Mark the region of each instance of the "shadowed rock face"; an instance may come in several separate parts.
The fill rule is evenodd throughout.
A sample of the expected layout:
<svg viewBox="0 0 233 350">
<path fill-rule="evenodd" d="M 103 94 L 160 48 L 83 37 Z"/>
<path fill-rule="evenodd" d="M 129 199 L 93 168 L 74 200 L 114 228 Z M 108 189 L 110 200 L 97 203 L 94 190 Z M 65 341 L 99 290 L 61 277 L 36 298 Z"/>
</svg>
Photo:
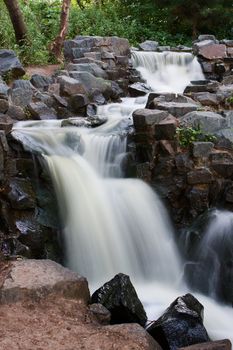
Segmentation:
<svg viewBox="0 0 233 350">
<path fill-rule="evenodd" d="M 179 297 L 174 301 L 160 318 L 149 326 L 147 330 L 152 336 L 164 349 L 174 350 L 178 348 L 198 343 L 210 341 L 206 330 L 203 325 L 203 306 L 199 303 L 197 299 L 190 294 L 186 294 L 186 295 Z"/>
<path fill-rule="evenodd" d="M 117 274 L 113 279 L 106 283 L 93 294 L 91 299 L 92 303 L 99 303 L 105 306 L 111 313 L 111 324 L 124 323 L 129 323 L 134 322 L 138 323 L 143 326 L 146 324 L 147 318 L 145 311 L 129 278 L 129 276 L 122 274 Z"/>
</svg>

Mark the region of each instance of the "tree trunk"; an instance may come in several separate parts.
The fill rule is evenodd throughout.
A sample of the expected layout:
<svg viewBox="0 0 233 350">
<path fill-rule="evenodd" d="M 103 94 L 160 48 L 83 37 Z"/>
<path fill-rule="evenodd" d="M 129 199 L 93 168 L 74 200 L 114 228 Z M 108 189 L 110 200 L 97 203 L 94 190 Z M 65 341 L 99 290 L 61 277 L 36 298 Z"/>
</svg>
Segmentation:
<svg viewBox="0 0 233 350">
<path fill-rule="evenodd" d="M 27 36 L 27 28 L 24 21 L 23 16 L 21 11 L 17 0 L 4 0 L 4 2 L 6 6 L 9 13 L 14 30 L 16 39 L 16 41 L 19 45 L 23 45 Z"/>
<path fill-rule="evenodd" d="M 71 0 L 63 0 L 61 13 L 60 20 L 60 28 L 58 36 L 55 39 L 51 46 L 51 51 L 55 56 L 58 60 L 61 60 L 61 54 L 62 48 L 67 32 L 68 28 L 69 14 L 71 2 Z"/>
<path fill-rule="evenodd" d="M 84 9 L 84 5 L 82 4 L 81 0 L 77 0 L 77 3 L 80 9 L 83 10 Z"/>
</svg>

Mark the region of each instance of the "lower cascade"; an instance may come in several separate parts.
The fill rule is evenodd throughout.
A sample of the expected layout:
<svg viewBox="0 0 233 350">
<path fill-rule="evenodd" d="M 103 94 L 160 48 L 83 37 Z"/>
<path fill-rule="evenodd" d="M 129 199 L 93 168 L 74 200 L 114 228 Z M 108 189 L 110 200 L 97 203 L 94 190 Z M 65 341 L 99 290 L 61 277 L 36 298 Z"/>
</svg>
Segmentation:
<svg viewBox="0 0 233 350">
<path fill-rule="evenodd" d="M 181 293 L 186 292 L 187 288 L 182 280 L 183 270 L 182 263 L 173 240 L 173 233 L 169 218 L 160 200 L 148 185 L 137 179 L 124 179 L 123 165 L 127 155 L 127 134 L 125 130 L 130 124 L 130 118 L 132 111 L 145 105 L 147 98 L 142 97 L 135 99 L 125 98 L 121 104 L 115 104 L 99 107 L 97 114 L 108 119 L 106 123 L 93 129 L 66 125 L 60 120 L 20 122 L 14 125 L 13 136 L 22 142 L 25 148 L 40 155 L 51 175 L 56 192 L 63 224 L 63 231 L 65 243 L 65 259 L 68 266 L 87 277 L 92 286 L 97 286 L 111 278 L 118 272 L 129 274 L 147 308 L 149 317 L 156 317 L 174 299 Z M 150 53 L 134 53 L 134 64 L 154 91 L 166 91 L 181 92 L 190 80 L 202 79 L 202 74 L 197 61 L 188 54 L 161 57 Z M 232 331 L 233 317 L 231 308 L 220 305 L 211 299 L 200 295 L 196 295 L 205 307 L 205 323 L 210 335 L 213 339 L 228 337 L 233 341 Z M 178 77 L 184 72 L 185 78 L 177 84 L 177 79 L 173 78 L 175 71 Z M 153 61 L 155 74 L 150 77 L 151 73 L 147 66 Z M 161 65 L 165 65 L 166 71 L 161 70 Z"/>
</svg>

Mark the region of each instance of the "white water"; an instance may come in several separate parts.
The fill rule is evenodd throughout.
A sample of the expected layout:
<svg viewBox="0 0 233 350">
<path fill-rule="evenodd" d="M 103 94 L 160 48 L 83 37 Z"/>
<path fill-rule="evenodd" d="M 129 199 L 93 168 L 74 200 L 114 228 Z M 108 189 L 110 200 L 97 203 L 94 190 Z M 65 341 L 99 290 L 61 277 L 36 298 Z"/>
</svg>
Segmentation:
<svg viewBox="0 0 233 350">
<path fill-rule="evenodd" d="M 92 284 L 101 284 L 111 278 L 116 273 L 121 272 L 129 274 L 147 308 L 149 318 L 154 319 L 179 295 L 183 294 L 188 290 L 181 282 L 182 272 L 181 263 L 172 238 L 172 229 L 167 215 L 158 198 L 150 188 L 140 180 L 132 179 L 123 179 L 120 166 L 126 151 L 126 137 L 123 129 L 128 123 L 132 111 L 145 105 L 146 98 L 131 99 L 125 98 L 122 104 L 111 104 L 107 106 L 100 107 L 98 113 L 108 117 L 107 123 L 95 129 L 88 129 L 71 127 L 61 128 L 60 121 L 26 122 L 17 123 L 14 128 L 13 135 L 23 143 L 25 147 L 42 154 L 50 171 L 57 194 L 64 226 L 64 232 L 66 244 L 66 255 L 68 265 L 87 277 Z M 205 307 L 206 326 L 211 336 L 216 339 L 228 337 L 233 341 L 232 330 L 233 318 L 232 309 L 219 305 L 208 297 L 198 296 Z M 197 66 L 195 60 L 191 62 L 190 56 L 188 66 L 193 68 L 187 69 L 185 60 L 181 59 L 179 65 L 173 64 L 173 74 L 178 73 L 173 79 L 168 78 L 165 84 L 164 78 L 156 73 L 153 79 L 157 79 L 154 83 L 153 89 L 169 86 L 170 91 L 178 93 L 183 91 L 184 86 L 191 80 L 203 78 L 199 76 L 200 70 L 198 66 L 197 75 L 193 74 Z M 181 71 L 186 73 L 188 81 L 182 80 L 182 84 L 176 81 L 180 79 Z M 143 75 L 148 77 L 148 83 L 151 72 L 144 71 Z"/>
<path fill-rule="evenodd" d="M 192 81 L 205 79 L 196 57 L 194 58 L 192 54 L 188 53 L 170 52 L 169 51 L 158 53 L 160 52 L 149 52 L 133 51 L 132 56 L 134 65 L 141 74 L 153 91 L 158 92 L 171 92 L 182 93 L 187 85 Z"/>
</svg>

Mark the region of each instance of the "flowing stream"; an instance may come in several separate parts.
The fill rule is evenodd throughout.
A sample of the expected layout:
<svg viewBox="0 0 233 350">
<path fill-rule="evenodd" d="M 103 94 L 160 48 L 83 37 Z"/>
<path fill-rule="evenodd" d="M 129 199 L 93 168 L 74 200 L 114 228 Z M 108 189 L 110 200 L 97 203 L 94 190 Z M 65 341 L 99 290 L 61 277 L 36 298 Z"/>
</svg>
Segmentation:
<svg viewBox="0 0 233 350">
<path fill-rule="evenodd" d="M 22 142 L 25 148 L 41 155 L 51 175 L 56 192 L 63 224 L 67 265 L 87 277 L 92 286 L 99 286 L 119 272 L 129 274 L 140 296 L 146 307 L 150 318 L 154 319 L 179 295 L 185 293 L 187 289 L 182 279 L 182 265 L 173 238 L 173 232 L 167 213 L 156 194 L 145 183 L 137 179 L 124 179 L 122 167 L 126 158 L 127 138 L 125 130 L 131 123 L 131 113 L 138 108 L 143 108 L 146 102 L 146 98 L 125 98 L 122 102 L 99 107 L 98 114 L 109 119 L 102 126 L 92 129 L 69 126 L 61 127 L 62 122 L 55 120 L 20 122 L 14 125 L 13 136 Z M 191 80 L 203 80 L 201 68 L 191 54 L 166 53 L 148 53 L 134 52 L 133 57 L 134 64 L 154 91 L 181 93 Z M 227 337 L 233 339 L 232 332 L 233 316 L 230 307 L 219 305 L 208 297 L 198 296 L 205 307 L 206 328 L 214 339 Z"/>
</svg>

